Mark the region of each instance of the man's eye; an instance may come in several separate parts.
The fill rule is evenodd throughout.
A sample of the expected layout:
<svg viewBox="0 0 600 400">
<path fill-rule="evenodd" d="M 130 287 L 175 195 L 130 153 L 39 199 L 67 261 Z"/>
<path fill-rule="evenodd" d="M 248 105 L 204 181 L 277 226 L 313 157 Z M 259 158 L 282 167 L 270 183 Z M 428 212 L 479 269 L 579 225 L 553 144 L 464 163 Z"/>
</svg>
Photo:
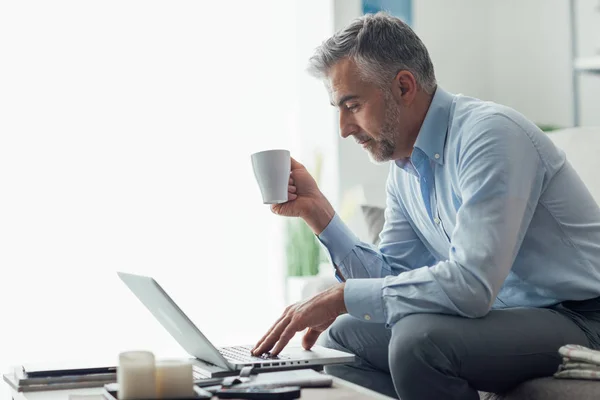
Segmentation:
<svg viewBox="0 0 600 400">
<path fill-rule="evenodd" d="M 356 111 L 358 109 L 359 105 L 357 104 L 352 104 L 350 105 L 346 105 L 347 110 L 352 111 Z"/>
</svg>

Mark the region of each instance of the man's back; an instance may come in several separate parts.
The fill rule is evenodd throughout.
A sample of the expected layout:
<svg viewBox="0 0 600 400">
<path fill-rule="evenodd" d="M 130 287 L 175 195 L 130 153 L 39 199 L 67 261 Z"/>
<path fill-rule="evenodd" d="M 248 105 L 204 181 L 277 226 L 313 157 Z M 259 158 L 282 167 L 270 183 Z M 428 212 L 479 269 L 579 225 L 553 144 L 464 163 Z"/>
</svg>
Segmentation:
<svg viewBox="0 0 600 400">
<path fill-rule="evenodd" d="M 566 300 L 582 300 L 600 295 L 600 209 L 565 156 L 542 131 L 516 111 L 500 105 L 462 96 L 454 96 L 442 91 L 429 112 L 416 144 L 416 153 L 412 158 L 413 169 L 400 164 L 404 171 L 392 166 L 390 183 L 403 207 L 406 216 L 426 247 L 437 261 L 448 259 L 457 251 L 452 239 L 456 231 L 464 228 L 460 213 L 465 199 L 475 203 L 482 196 L 481 201 L 498 201 L 498 211 L 510 216 L 511 199 L 525 202 L 526 209 L 533 210 L 528 219 L 516 218 L 519 245 L 505 249 L 517 253 L 490 255 L 488 246 L 503 238 L 484 229 L 466 233 L 472 240 L 471 245 L 483 248 L 468 250 L 482 253 L 481 268 L 492 267 L 503 259 L 512 258 L 512 267 L 494 303 L 494 308 L 521 306 L 546 306 Z M 518 160 L 522 157 L 537 159 L 536 163 L 524 167 L 524 182 L 485 181 L 490 177 L 502 177 L 504 171 L 491 171 L 509 168 L 519 169 Z M 471 222 L 474 217 L 494 224 L 494 209 L 486 214 L 469 213 L 462 216 Z M 496 160 L 494 154 L 514 155 L 514 160 Z M 473 180 L 480 179 L 481 190 L 476 193 L 469 176 Z M 511 230 L 509 216 L 506 229 Z M 505 146 L 501 151 L 493 151 Z"/>
</svg>

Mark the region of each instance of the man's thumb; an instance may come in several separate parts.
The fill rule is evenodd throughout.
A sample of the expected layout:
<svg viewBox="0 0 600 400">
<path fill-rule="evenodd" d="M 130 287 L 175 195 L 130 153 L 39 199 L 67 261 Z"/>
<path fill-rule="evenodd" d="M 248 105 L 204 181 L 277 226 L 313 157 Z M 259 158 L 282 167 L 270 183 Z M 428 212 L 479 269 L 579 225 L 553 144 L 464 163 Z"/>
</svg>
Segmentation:
<svg viewBox="0 0 600 400">
<path fill-rule="evenodd" d="M 303 164 L 302 164 L 296 160 L 292 157 L 291 158 L 291 170 L 300 169 L 300 168 L 304 168 Z"/>
<path fill-rule="evenodd" d="M 308 350 L 312 348 L 316 342 L 322 331 L 316 330 L 310 327 L 304 336 L 302 342 L 304 349 Z"/>
</svg>

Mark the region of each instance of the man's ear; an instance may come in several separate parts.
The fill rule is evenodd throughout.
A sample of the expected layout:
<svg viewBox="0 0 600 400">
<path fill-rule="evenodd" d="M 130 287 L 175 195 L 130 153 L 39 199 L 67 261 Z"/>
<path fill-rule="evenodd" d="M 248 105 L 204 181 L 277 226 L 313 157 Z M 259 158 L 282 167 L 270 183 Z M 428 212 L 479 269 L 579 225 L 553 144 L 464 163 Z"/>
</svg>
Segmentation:
<svg viewBox="0 0 600 400">
<path fill-rule="evenodd" d="M 412 73 L 406 70 L 402 70 L 397 73 L 392 83 L 392 93 L 394 97 L 398 104 L 408 105 L 412 103 L 417 93 L 418 89 L 417 83 L 415 78 Z"/>
</svg>

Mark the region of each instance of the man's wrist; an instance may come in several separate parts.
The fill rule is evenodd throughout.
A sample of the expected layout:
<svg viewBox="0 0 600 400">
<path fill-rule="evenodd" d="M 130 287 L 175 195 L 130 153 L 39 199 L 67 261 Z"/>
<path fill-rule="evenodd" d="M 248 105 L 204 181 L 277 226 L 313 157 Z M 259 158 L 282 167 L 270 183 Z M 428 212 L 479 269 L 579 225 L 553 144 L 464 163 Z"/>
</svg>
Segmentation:
<svg viewBox="0 0 600 400">
<path fill-rule="evenodd" d="M 304 219 L 307 224 L 317 236 L 324 230 L 334 217 L 335 213 L 334 209 L 328 201 L 324 199 L 323 203 L 318 205 L 314 207 L 309 214 Z"/>
</svg>

